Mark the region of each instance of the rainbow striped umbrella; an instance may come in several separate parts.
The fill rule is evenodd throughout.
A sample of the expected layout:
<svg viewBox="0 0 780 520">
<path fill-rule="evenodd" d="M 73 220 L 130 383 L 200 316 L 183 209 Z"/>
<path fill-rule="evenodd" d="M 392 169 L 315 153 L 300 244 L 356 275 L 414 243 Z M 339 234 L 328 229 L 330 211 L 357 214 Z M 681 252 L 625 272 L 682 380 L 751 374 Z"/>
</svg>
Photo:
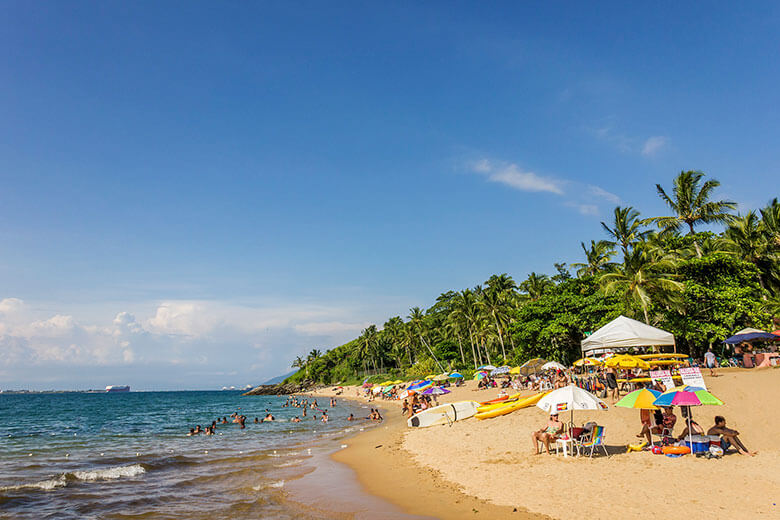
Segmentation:
<svg viewBox="0 0 780 520">
<path fill-rule="evenodd" d="M 661 392 L 644 388 L 633 391 L 618 401 L 615 406 L 638 409 L 658 410 L 658 406 L 654 405 L 654 401 L 661 395 Z"/>
<path fill-rule="evenodd" d="M 655 406 L 662 407 L 675 406 L 723 405 L 724 403 L 719 399 L 703 388 L 699 387 L 685 386 L 679 386 L 666 391 L 659 396 L 653 403 Z"/>
</svg>

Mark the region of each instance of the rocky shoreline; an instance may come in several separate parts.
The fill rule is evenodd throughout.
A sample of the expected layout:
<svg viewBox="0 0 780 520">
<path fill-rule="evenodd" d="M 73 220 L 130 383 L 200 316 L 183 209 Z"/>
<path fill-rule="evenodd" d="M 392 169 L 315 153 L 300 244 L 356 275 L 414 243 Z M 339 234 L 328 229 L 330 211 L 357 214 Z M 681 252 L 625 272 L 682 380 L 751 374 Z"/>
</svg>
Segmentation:
<svg viewBox="0 0 780 520">
<path fill-rule="evenodd" d="M 287 395 L 299 393 L 309 392 L 319 387 L 311 381 L 305 381 L 298 383 L 282 383 L 271 385 L 260 385 L 242 394 L 243 396 L 266 395 Z"/>
</svg>

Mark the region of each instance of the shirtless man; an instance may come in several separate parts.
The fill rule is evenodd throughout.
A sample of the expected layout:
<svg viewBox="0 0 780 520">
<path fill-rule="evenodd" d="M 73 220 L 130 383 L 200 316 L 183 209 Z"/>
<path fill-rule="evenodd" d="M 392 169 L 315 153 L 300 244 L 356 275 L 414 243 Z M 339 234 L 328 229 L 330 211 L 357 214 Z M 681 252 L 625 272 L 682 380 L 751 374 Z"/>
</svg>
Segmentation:
<svg viewBox="0 0 780 520">
<path fill-rule="evenodd" d="M 551 454 L 550 447 L 550 443 L 555 441 L 556 436 L 563 430 L 563 423 L 559 421 L 557 412 L 552 412 L 549 420 L 545 427 L 532 433 L 532 443 L 534 450 L 537 455 L 540 453 L 538 446 L 538 442 L 542 442 L 544 445 L 548 454 Z"/>
<path fill-rule="evenodd" d="M 726 427 L 726 419 L 721 416 L 715 416 L 715 425 L 708 430 L 707 435 L 720 435 L 723 441 L 723 447 L 724 454 L 730 445 L 734 445 L 739 453 L 743 455 L 755 456 L 758 452 L 752 452 L 746 448 L 739 438 L 739 432 L 735 430 Z"/>
</svg>

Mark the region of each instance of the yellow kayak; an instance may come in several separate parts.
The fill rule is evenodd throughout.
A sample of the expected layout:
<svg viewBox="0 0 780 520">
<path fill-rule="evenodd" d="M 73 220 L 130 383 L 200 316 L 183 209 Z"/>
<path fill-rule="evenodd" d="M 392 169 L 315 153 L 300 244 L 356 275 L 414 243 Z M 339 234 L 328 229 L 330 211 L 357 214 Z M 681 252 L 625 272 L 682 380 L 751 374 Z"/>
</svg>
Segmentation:
<svg viewBox="0 0 780 520">
<path fill-rule="evenodd" d="M 508 397 L 507 399 L 496 403 L 482 405 L 477 409 L 478 413 L 480 412 L 484 412 L 496 409 L 507 405 L 515 402 L 519 399 L 520 393 L 518 393 Z"/>
<path fill-rule="evenodd" d="M 688 365 L 688 361 L 681 359 L 666 359 L 662 360 L 646 360 L 651 366 L 656 365 L 660 366 L 663 365 L 674 365 L 681 364 Z"/>
<path fill-rule="evenodd" d="M 652 359 L 675 358 L 687 358 L 689 355 L 685 354 L 661 353 L 655 354 L 645 354 L 634 356 L 645 360 Z"/>
<path fill-rule="evenodd" d="M 494 409 L 476 414 L 475 417 L 478 419 L 484 419 L 491 418 L 507 414 L 523 408 L 535 405 L 541 398 L 549 392 L 545 391 L 516 401 Z"/>
</svg>

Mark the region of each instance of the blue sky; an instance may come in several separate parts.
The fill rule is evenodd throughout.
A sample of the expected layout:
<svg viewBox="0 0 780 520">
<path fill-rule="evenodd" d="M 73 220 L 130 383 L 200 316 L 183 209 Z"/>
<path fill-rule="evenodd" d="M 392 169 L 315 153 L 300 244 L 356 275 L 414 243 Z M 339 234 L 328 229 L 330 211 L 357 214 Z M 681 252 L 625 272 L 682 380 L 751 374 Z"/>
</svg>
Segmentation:
<svg viewBox="0 0 780 520">
<path fill-rule="evenodd" d="M 647 215 L 666 214 L 654 188 L 684 169 L 700 169 L 723 182 L 719 194 L 751 210 L 777 195 L 780 7 L 775 2 L 635 5 L 615 4 L 424 3 L 379 4 L 302 2 L 232 4 L 153 2 L 4 2 L 0 7 L 0 345 L 0 388 L 84 388 L 126 383 L 138 388 L 209 388 L 258 382 L 286 371 L 292 358 L 315 347 L 328 348 L 355 336 L 365 326 L 431 303 L 442 290 L 466 288 L 504 271 L 521 280 L 531 271 L 551 272 L 553 261 L 578 262 L 580 241 L 602 238 L 599 224 L 616 204 L 633 205 Z"/>
</svg>

